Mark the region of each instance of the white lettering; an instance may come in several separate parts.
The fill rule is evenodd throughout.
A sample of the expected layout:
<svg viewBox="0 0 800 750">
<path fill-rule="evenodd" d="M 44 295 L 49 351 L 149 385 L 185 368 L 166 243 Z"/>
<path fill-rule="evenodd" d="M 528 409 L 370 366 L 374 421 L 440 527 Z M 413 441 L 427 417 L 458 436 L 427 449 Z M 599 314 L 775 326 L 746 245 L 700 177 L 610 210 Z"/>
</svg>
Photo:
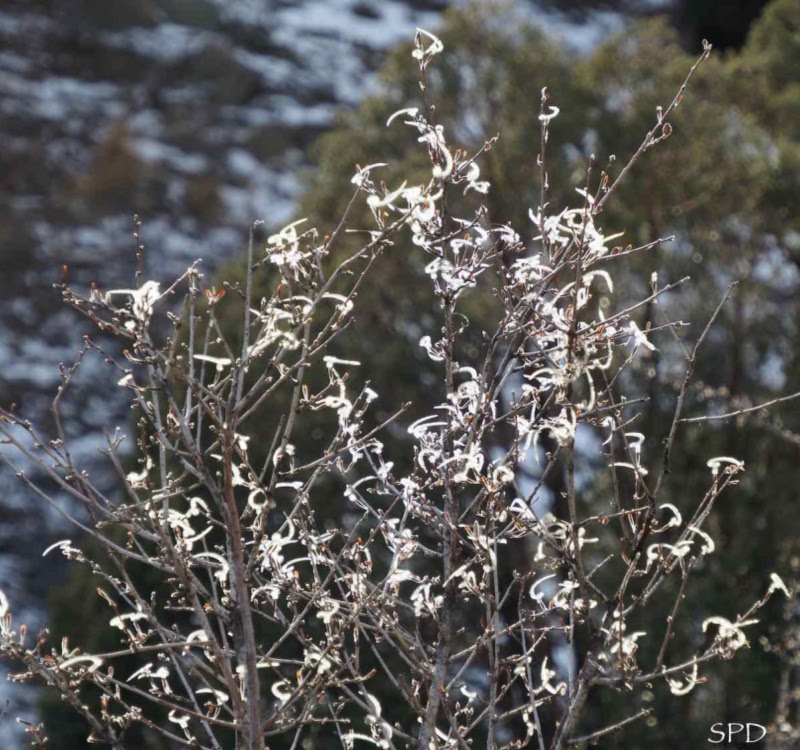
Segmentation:
<svg viewBox="0 0 800 750">
<path fill-rule="evenodd" d="M 752 744 L 760 741 L 766 736 L 767 731 L 765 726 L 755 723 L 743 724 L 736 722 L 726 724 L 720 723 L 713 724 L 710 729 L 711 736 L 708 739 L 708 743 L 717 744 L 724 742 L 731 743 L 735 735 L 745 732 L 744 744 Z M 753 730 L 761 730 L 760 736 L 752 736 Z"/>
</svg>

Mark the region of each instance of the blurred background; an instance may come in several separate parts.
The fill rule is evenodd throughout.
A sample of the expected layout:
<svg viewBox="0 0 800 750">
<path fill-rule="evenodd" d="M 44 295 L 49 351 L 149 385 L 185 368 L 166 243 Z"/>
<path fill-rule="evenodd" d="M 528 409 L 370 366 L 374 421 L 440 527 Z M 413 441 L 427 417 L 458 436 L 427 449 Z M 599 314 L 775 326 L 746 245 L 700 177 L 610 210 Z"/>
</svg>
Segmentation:
<svg viewBox="0 0 800 750">
<path fill-rule="evenodd" d="M 306 215 L 325 233 L 344 209 L 355 163 L 390 161 L 387 182 L 422 166 L 414 141 L 384 130 L 388 113 L 420 102 L 409 44 L 417 25 L 442 35 L 446 49 L 433 68 L 431 83 L 451 144 L 472 148 L 499 131 L 502 137 L 484 162 L 491 221 L 511 221 L 524 237 L 535 234 L 526 214 L 536 199 L 539 93 L 545 84 L 562 115 L 552 123 L 550 169 L 553 202 L 572 201 L 592 152 L 604 163 L 611 153 L 623 164 L 654 122 L 656 105 L 667 106 L 707 38 L 716 48 L 672 118 L 673 136 L 645 159 L 606 210 L 606 232 L 625 230 L 633 245 L 674 234 L 676 241 L 630 265 L 621 297 L 641 298 L 654 269 L 664 283 L 691 274 L 692 287 L 669 298 L 669 315 L 692 324 L 687 335 L 692 341 L 731 280 L 741 284 L 712 335 L 691 396 L 693 414 L 730 412 L 800 389 L 800 0 L 664 0 L 526 0 L 468 3 L 439 0 L 1 0 L 0 22 L 0 399 L 46 429 L 61 362 L 72 363 L 88 327 L 60 305 L 56 284 L 65 272 L 73 287 L 128 288 L 135 278 L 134 213 L 140 215 L 146 277 L 166 282 L 199 257 L 207 274 L 236 269 L 251 221 L 262 218 L 272 228 Z M 694 507 L 708 481 L 707 457 L 733 454 L 748 466 L 740 486 L 724 500 L 710 529 L 722 552 L 703 565 L 678 643 L 689 649 L 703 644 L 698 624 L 709 610 L 731 618 L 763 593 L 773 569 L 794 586 L 800 573 L 798 494 L 800 411 L 792 404 L 685 432 L 670 500 L 682 508 Z M 800 612 L 793 603 L 770 602 L 745 654 L 709 670 L 709 684 L 683 699 L 656 689 L 643 699 L 657 707 L 649 726 L 602 740 L 602 748 L 704 747 L 713 722 L 750 721 L 770 726 L 764 747 L 800 747 Z M 92 639 L 91 586 L 56 556 L 40 557 L 47 545 L 73 532 L 19 487 L 7 465 L 0 470 L 0 582 L 22 620 Z M 422 270 L 395 257 L 378 271 L 393 281 L 364 293 L 361 338 L 352 342 L 390 406 L 430 385 L 415 326 L 431 314 L 415 296 Z M 100 484 L 113 481 L 97 450 L 104 429 L 128 428 L 130 408 L 98 357 L 85 360 L 65 411 L 74 453 Z M 681 358 L 666 343 L 637 366 L 648 402 L 642 421 L 655 462 L 673 403 Z M 45 702 L 52 748 L 82 747 L 85 731 Z M 34 720 L 47 697 L 2 685 L 14 714 Z M 7 718 L 0 726 L 1 747 L 23 747 L 22 733 Z M 594 726 L 625 701 L 623 696 L 595 702 Z M 604 487 L 587 482 L 585 502 L 600 502 Z M 661 324 L 649 307 L 641 324 Z M 376 355 L 374 340 L 389 342 Z"/>
</svg>

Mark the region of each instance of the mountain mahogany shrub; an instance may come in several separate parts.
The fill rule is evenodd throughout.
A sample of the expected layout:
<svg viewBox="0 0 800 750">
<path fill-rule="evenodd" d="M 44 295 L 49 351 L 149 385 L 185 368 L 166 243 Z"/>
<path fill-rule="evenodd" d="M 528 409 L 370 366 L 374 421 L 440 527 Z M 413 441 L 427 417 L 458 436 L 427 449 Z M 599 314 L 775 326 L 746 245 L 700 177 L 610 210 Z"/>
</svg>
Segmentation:
<svg viewBox="0 0 800 750">
<path fill-rule="evenodd" d="M 648 715 L 644 710 L 577 733 L 582 710 L 600 689 L 636 692 L 660 680 L 679 696 L 701 684 L 706 661 L 729 658 L 748 643 L 746 630 L 774 591 L 789 592 L 776 574 L 766 594 L 730 619 L 712 612 L 697 628 L 709 633 L 702 650 L 672 654 L 670 644 L 692 573 L 716 545 L 704 527 L 718 497 L 735 484 L 744 464 L 734 457 L 708 457 L 708 490 L 684 511 L 664 499 L 672 449 L 684 423 L 717 417 L 684 417 L 684 402 L 701 346 L 729 293 L 685 357 L 685 371 L 663 453 L 649 474 L 644 437 L 633 425 L 641 399 L 626 397 L 634 359 L 655 348 L 655 336 L 676 335 L 676 323 L 641 331 L 633 316 L 686 280 L 662 285 L 654 272 L 648 297 L 625 309 L 611 309 L 615 269 L 628 256 L 658 245 L 618 248 L 597 222 L 602 209 L 637 160 L 672 132 L 668 119 L 709 46 L 624 169 L 588 170 L 575 205 L 556 210 L 548 204 L 546 144 L 557 111 L 541 93 L 540 202 L 530 213 L 534 237 L 528 242 L 509 226 L 490 226 L 482 206 L 463 219 L 449 213 L 448 195 L 488 193 L 479 164 L 492 139 L 474 155 L 450 148 L 429 97 L 425 71 L 443 45 L 434 35 L 418 30 L 415 48 L 426 106 L 396 112 L 386 125 L 410 127 L 431 160 L 428 184 L 387 186 L 375 177 L 383 163 L 356 168 L 352 202 L 366 200 L 375 222 L 365 230 L 346 229 L 348 213 L 324 241 L 300 220 L 269 237 L 262 257 L 251 228 L 245 283 L 217 290 L 207 285 L 196 263 L 166 289 L 143 279 L 141 247 L 135 288 L 85 294 L 60 285 L 65 302 L 124 345 L 124 360 L 104 352 L 89 337 L 74 367 L 65 368 L 53 408 L 57 438 L 49 440 L 14 412 L 2 411 L 3 459 L 41 499 L 59 509 L 91 539 L 92 554 L 65 540 L 48 549 L 91 567 L 120 643 L 118 650 L 89 654 L 64 639 L 57 648 L 46 631 L 34 637 L 12 621 L 8 599 L 0 597 L 2 653 L 21 667 L 12 680 L 42 679 L 87 720 L 90 741 L 131 748 L 131 727 L 139 724 L 173 744 L 202 748 L 373 744 L 383 748 L 548 747 L 554 750 L 602 736 Z M 370 389 L 356 362 L 332 353 L 353 315 L 359 286 L 379 282 L 375 269 L 398 232 L 411 232 L 441 310 L 441 329 L 427 331 L 419 343 L 441 370 L 441 387 L 422 417 L 406 427 L 413 453 L 409 471 L 396 471 L 382 442 L 398 431 L 407 404 L 379 424 L 370 415 L 379 395 Z M 59 413 L 71 379 L 88 351 L 99 350 L 137 411 L 139 470 L 125 471 L 120 433 L 108 433 L 104 451 L 119 476 L 120 493 L 109 497 L 74 463 Z M 476 359 L 461 344 L 467 321 L 458 304 L 476 289 L 479 277 L 492 278 L 502 312 Z M 331 413 L 329 434 L 312 456 L 296 449 L 311 411 Z M 581 484 L 608 477 L 609 506 L 594 516 L 581 503 Z M 225 292 L 242 311 L 238 341 L 225 336 L 214 311 Z M 278 406 L 284 409 L 270 446 L 251 447 L 248 430 Z M 640 632 L 636 622 L 667 593 L 671 596 L 661 632 Z M 320 519 L 333 487 L 343 487 L 348 509 L 333 525 Z M 506 576 L 504 552 L 523 541 L 532 551 L 528 564 Z M 254 279 L 267 268 L 280 277 L 270 297 L 254 299 Z M 552 472 L 564 471 L 566 495 L 549 504 L 543 480 Z M 344 231 L 364 239 L 359 249 L 343 257 L 333 249 Z M 520 466 L 537 467 L 541 482 L 522 488 L 517 480 Z M 61 505 L 66 494 L 86 511 L 72 516 Z M 180 294 L 184 302 L 179 314 L 163 309 Z M 580 435 L 602 435 L 588 453 Z M 42 727 L 28 727 L 35 743 L 45 742 Z"/>
</svg>

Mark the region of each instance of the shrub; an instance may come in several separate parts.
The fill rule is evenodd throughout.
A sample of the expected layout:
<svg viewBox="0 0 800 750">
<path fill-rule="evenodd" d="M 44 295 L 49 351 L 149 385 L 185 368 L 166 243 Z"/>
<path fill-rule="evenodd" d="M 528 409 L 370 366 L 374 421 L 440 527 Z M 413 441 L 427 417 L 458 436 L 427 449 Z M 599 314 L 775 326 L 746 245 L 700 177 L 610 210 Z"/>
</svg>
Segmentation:
<svg viewBox="0 0 800 750">
<path fill-rule="evenodd" d="M 2 411 L 3 457 L 38 497 L 60 509 L 85 535 L 87 546 L 61 541 L 53 547 L 95 573 L 120 648 L 91 654 L 14 626 L 3 596 L 0 648 L 23 669 L 14 679 L 43 679 L 88 722 L 91 741 L 131 747 L 133 728 L 172 744 L 206 748 L 375 744 L 380 747 L 563 747 L 599 738 L 647 715 L 647 710 L 613 718 L 607 726 L 578 728 L 588 701 L 599 691 L 639 692 L 661 680 L 678 696 L 695 689 L 706 663 L 744 648 L 754 615 L 776 591 L 789 592 L 776 574 L 763 597 L 743 605 L 734 621 L 707 612 L 704 647 L 676 655 L 669 646 L 692 573 L 716 547 L 704 526 L 720 494 L 735 486 L 744 464 L 732 456 L 708 456 L 708 488 L 686 513 L 663 497 L 672 451 L 684 423 L 718 417 L 684 415 L 684 401 L 699 354 L 730 289 L 685 357 L 684 373 L 660 464 L 646 455 L 644 434 L 637 432 L 634 360 L 655 348 L 655 338 L 678 333 L 676 323 L 640 330 L 633 317 L 643 305 L 661 305 L 685 279 L 663 284 L 654 271 L 648 297 L 613 311 L 614 269 L 661 243 L 623 247 L 598 224 L 602 209 L 643 154 L 671 135 L 670 116 L 709 45 L 624 168 L 588 166 L 576 205 L 553 211 L 548 199 L 547 142 L 558 110 L 541 91 L 539 156 L 540 202 L 529 214 L 537 236 L 527 243 L 513 227 L 491 225 L 477 199 L 492 187 L 481 178 L 481 159 L 495 138 L 473 153 L 449 147 L 428 90 L 427 69 L 443 46 L 437 37 L 418 30 L 414 50 L 426 106 L 397 111 L 386 125 L 410 127 L 430 161 L 426 183 L 388 187 L 377 178 L 383 163 L 356 168 L 351 207 L 365 198 L 373 224 L 362 231 L 348 228 L 349 210 L 324 238 L 298 220 L 268 238 L 261 253 L 258 223 L 251 228 L 245 281 L 214 288 L 194 264 L 167 288 L 143 279 L 142 254 L 134 288 L 84 294 L 60 284 L 65 302 L 125 347 L 120 357 L 89 338 L 73 367 L 64 369 L 53 407 L 57 437 L 50 441 L 20 415 Z M 409 404 L 383 404 L 339 343 L 355 312 L 360 287 L 381 282 L 379 265 L 400 232 L 411 232 L 441 318 L 418 342 L 442 376 L 420 418 L 405 424 Z M 59 411 L 72 379 L 88 352 L 99 351 L 137 411 L 138 470 L 125 471 L 122 432 L 108 433 L 105 451 L 119 477 L 120 497 L 109 496 L 73 461 Z M 494 327 L 470 332 L 463 300 L 492 293 Z M 587 513 L 580 500 L 586 483 L 606 483 L 609 501 L 602 514 Z M 636 624 L 671 587 L 662 632 L 641 632 Z M 216 314 L 223 300 L 238 310 L 240 324 L 234 341 Z M 542 490 L 545 476 L 564 472 L 564 494 L 550 503 Z M 251 426 L 262 421 L 274 425 L 270 445 L 251 445 Z M 363 240 L 354 250 L 337 250 L 345 232 Z M 538 484 L 519 480 L 523 466 L 537 468 Z M 68 513 L 59 496 L 79 502 L 84 513 Z M 44 743 L 44 728 L 31 726 L 33 741 Z M 376 420 L 374 403 L 390 416 Z"/>
</svg>

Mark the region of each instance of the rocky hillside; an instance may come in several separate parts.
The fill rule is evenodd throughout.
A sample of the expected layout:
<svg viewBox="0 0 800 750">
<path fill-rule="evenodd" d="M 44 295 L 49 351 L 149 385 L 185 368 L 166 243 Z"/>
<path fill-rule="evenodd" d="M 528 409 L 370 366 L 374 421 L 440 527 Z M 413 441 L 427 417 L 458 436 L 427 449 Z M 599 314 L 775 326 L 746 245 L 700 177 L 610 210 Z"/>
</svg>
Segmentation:
<svg viewBox="0 0 800 750">
<path fill-rule="evenodd" d="M 384 0 L 380 3 L 349 0 L 95 0 L 6 0 L 0 7 L 0 269 L 0 398 L 38 422 L 45 418 L 58 378 L 58 363 L 73 361 L 85 329 L 71 312 L 62 309 L 53 287 L 66 263 L 71 284 L 84 287 L 94 280 L 100 289 L 130 286 L 133 278 L 133 211 L 143 216 L 147 278 L 168 279 L 198 257 L 210 271 L 240 251 L 250 222 L 261 217 L 274 224 L 289 218 L 305 162 L 305 147 L 329 124 L 336 106 L 358 102 L 388 47 L 410 38 L 416 25 L 435 27 L 446 0 Z M 22 562 L 32 534 L 57 533 L 60 522 L 31 508 L 15 489 L 0 502 L 0 546 L 15 572 L 3 576 L 3 588 L 16 599 L 24 591 L 38 598 L 51 582 L 41 576 L 41 559 L 31 571 Z M 68 407 L 78 454 L 93 461 L 102 426 L 126 425 L 126 401 L 104 383 L 102 362 L 86 359 Z"/>
</svg>

